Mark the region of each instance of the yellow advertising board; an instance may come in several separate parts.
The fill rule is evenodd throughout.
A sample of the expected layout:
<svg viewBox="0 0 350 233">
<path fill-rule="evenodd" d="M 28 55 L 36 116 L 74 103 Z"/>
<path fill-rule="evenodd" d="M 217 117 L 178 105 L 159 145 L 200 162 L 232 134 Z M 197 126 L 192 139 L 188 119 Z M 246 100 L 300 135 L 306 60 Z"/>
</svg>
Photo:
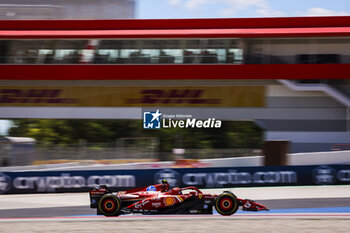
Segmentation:
<svg viewBox="0 0 350 233">
<path fill-rule="evenodd" d="M 69 106 L 92 107 L 265 107 L 265 87 L 261 86 L 0 86 L 0 106 Z"/>
</svg>

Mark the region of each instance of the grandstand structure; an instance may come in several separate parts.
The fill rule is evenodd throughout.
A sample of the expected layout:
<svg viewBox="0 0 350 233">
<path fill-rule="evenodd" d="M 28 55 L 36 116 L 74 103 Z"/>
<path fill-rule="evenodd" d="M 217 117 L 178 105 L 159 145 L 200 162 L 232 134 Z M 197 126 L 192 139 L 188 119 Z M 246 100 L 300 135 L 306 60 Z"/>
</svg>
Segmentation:
<svg viewBox="0 0 350 233">
<path fill-rule="evenodd" d="M 158 109 L 163 113 L 191 115 L 196 118 L 206 119 L 210 117 L 223 120 L 251 120 L 264 129 L 266 140 L 291 140 L 291 152 L 300 152 L 339 150 L 346 148 L 350 143 L 350 17 L 300 17 L 301 18 L 223 19 L 121 20 L 92 20 L 38 21 L 26 20 L 20 21 L 8 20 L 0 21 L 0 118 L 45 118 L 142 119 L 142 111 Z"/>
</svg>

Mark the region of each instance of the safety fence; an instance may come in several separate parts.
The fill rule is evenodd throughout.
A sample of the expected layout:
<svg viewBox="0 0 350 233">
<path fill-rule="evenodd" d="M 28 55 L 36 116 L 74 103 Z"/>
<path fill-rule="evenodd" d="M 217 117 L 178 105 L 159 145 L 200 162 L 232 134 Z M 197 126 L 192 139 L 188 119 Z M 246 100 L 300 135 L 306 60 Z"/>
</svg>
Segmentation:
<svg viewBox="0 0 350 233">
<path fill-rule="evenodd" d="M 88 191 L 91 187 L 104 184 L 110 187 L 113 191 L 131 189 L 161 182 L 162 179 L 167 179 L 171 186 L 195 186 L 199 188 L 220 188 L 243 187 L 280 186 L 315 185 L 339 185 L 350 184 L 350 165 L 322 165 L 318 166 L 300 166 L 252 167 L 231 167 L 209 168 L 191 168 L 169 169 L 149 169 L 127 170 L 88 170 L 74 171 L 6 172 L 0 173 L 0 194 L 37 193 L 74 192 L 81 192 Z"/>
</svg>

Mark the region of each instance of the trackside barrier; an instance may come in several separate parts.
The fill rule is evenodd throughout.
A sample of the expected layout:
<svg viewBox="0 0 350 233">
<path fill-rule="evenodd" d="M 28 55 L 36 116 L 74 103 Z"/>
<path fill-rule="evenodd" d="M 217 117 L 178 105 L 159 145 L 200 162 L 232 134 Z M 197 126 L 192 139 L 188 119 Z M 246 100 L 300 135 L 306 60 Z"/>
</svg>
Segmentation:
<svg viewBox="0 0 350 233">
<path fill-rule="evenodd" d="M 159 183 L 163 179 L 167 179 L 171 186 L 196 186 L 200 188 L 250 187 L 269 186 L 322 185 L 335 185 L 350 184 L 350 165 L 323 165 L 319 166 L 288 166 L 254 167 L 232 167 L 210 168 L 196 168 L 162 169 L 116 170 L 107 170 L 63 171 L 29 172 L 6 172 L 0 173 L 0 194 L 38 193 L 75 192 L 82 192 L 87 191 L 94 186 L 104 184 L 108 185 L 113 191 L 129 189 L 144 186 L 155 183 Z"/>
</svg>

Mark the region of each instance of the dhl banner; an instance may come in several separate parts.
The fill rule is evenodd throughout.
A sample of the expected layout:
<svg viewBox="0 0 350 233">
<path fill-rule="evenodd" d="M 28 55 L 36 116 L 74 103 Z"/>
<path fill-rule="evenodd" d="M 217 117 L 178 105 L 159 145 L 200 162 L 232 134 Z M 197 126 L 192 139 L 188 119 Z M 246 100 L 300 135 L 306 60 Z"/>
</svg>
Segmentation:
<svg viewBox="0 0 350 233">
<path fill-rule="evenodd" d="M 69 106 L 92 107 L 265 107 L 265 87 L 261 86 L 0 86 L 0 106 Z"/>
</svg>

